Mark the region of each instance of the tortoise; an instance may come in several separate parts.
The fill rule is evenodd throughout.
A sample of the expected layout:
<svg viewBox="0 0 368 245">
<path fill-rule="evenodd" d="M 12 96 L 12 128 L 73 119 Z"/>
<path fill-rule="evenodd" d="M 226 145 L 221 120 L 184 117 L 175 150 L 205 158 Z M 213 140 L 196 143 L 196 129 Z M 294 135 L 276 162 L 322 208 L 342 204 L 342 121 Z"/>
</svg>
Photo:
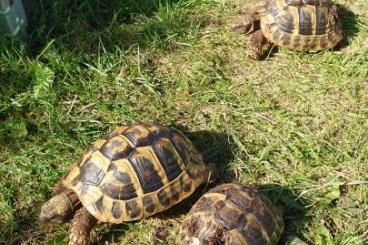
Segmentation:
<svg viewBox="0 0 368 245">
<path fill-rule="evenodd" d="M 253 4 L 245 10 L 245 13 L 237 20 L 233 24 L 231 28 L 236 32 L 240 33 L 251 34 L 251 45 L 249 51 L 250 58 L 258 59 L 262 56 L 263 46 L 270 43 L 293 50 L 304 51 L 318 51 L 332 49 L 342 40 L 343 35 L 338 11 L 338 7 L 329 0 L 263 0 Z"/>
<path fill-rule="evenodd" d="M 53 197 L 42 206 L 39 218 L 42 222 L 59 224 L 71 221 L 69 241 L 69 245 L 83 245 L 89 243 L 90 232 L 97 222 L 118 223 L 138 220 L 165 210 L 178 203 L 189 196 L 202 184 L 216 177 L 216 169 L 214 165 L 205 163 L 201 154 L 187 137 L 177 129 L 139 123 L 131 125 L 118 127 L 104 139 L 96 141 L 91 148 L 87 150 L 79 161 L 72 166 L 70 171 L 55 185 Z"/>
<path fill-rule="evenodd" d="M 239 185 L 230 183 L 217 186 L 201 197 L 190 210 L 182 225 L 177 241 L 178 244 L 193 245 L 213 245 L 217 244 L 232 245 L 276 245 L 280 238 L 284 228 L 284 224 L 281 209 L 275 206 L 265 197 L 258 193 L 255 187 L 250 185 Z"/>
</svg>

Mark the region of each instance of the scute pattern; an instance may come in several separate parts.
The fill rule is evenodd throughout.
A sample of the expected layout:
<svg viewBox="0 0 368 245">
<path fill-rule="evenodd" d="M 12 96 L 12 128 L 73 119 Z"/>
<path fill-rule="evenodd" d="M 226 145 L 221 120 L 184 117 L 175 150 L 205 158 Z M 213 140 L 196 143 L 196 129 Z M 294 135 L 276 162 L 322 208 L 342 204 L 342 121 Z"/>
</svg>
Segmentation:
<svg viewBox="0 0 368 245">
<path fill-rule="evenodd" d="M 136 125 L 127 129 L 123 134 L 124 136 L 130 140 L 135 147 L 143 146 L 145 145 L 149 145 L 150 142 L 152 138 L 152 136 L 150 132 L 147 128 L 140 125 Z"/>
<path fill-rule="evenodd" d="M 271 204 L 271 202 L 258 194 L 254 187 L 231 184 L 225 184 L 214 188 L 200 198 L 190 211 L 182 226 L 178 239 L 178 244 L 192 245 L 217 244 L 233 245 L 256 244 L 275 245 L 279 240 L 284 227 L 281 212 Z"/>
<path fill-rule="evenodd" d="M 149 193 L 157 190 L 163 186 L 163 182 L 155 166 L 157 166 L 154 159 L 149 155 L 147 151 L 141 151 L 137 149 L 132 154 L 129 158 L 129 160 L 133 167 L 139 179 L 142 189 L 144 193 Z"/>
<path fill-rule="evenodd" d="M 180 175 L 182 167 L 183 168 L 184 168 L 183 164 L 181 161 L 180 157 L 174 148 L 171 146 L 172 144 L 170 140 L 166 138 L 161 138 L 163 139 L 158 140 L 153 144 L 153 148 L 159 159 L 161 163 L 164 168 L 166 175 L 170 181 L 174 180 L 176 178 Z"/>
<path fill-rule="evenodd" d="M 157 192 L 157 194 L 159 201 L 162 204 L 160 205 L 166 206 L 170 205 L 170 200 L 168 194 L 164 191 L 166 190 L 162 189 L 161 190 Z"/>
<path fill-rule="evenodd" d="M 103 169 L 91 159 L 90 159 L 80 167 L 80 181 L 87 184 L 96 186 L 100 184 L 103 178 L 105 173 Z"/>
<path fill-rule="evenodd" d="M 276 21 L 277 24 L 278 22 L 278 25 L 281 31 L 287 33 L 293 33 L 293 30 L 297 27 L 294 22 L 294 17 L 290 11 L 288 12 L 284 11 L 286 12 L 281 15 L 279 15 L 275 17 Z"/>
<path fill-rule="evenodd" d="M 317 18 L 316 15 L 318 11 L 319 8 L 316 8 L 315 11 L 311 11 L 310 6 L 309 8 L 305 7 L 298 7 L 298 11 L 299 27 L 299 34 L 304 35 L 313 35 L 314 33 L 312 20 Z M 315 27 L 317 31 L 317 28 L 320 26 L 316 25 Z M 292 16 L 291 16 L 292 18 L 294 17 Z"/>
<path fill-rule="evenodd" d="M 149 213 L 153 213 L 155 209 L 155 204 L 153 200 L 150 196 L 145 196 L 143 199 L 144 209 L 145 207 L 145 212 Z"/>
<path fill-rule="evenodd" d="M 271 42 L 290 49 L 306 51 L 315 51 L 333 48 L 342 38 L 342 31 L 339 21 L 330 13 L 332 8 L 337 8 L 332 4 L 330 0 L 267 0 L 261 18 L 261 28 L 265 37 Z"/>
<path fill-rule="evenodd" d="M 108 158 L 112 161 L 123 158 L 125 158 L 130 154 L 133 149 L 133 148 L 123 137 L 117 136 L 112 138 L 103 145 L 100 150 L 103 155 Z"/>
<path fill-rule="evenodd" d="M 105 222 L 117 223 L 134 220 L 149 216 L 166 209 L 186 198 L 200 185 L 208 180 L 209 170 L 202 157 L 191 142 L 179 131 L 154 125 L 138 124 L 120 127 L 111 132 L 105 139 L 96 141 L 84 154 L 80 162 L 74 165 L 71 170 L 61 182 L 76 193 L 85 208 L 100 221 Z"/>
<path fill-rule="evenodd" d="M 120 203 L 116 201 L 113 202 L 112 210 L 112 212 L 111 210 L 113 216 L 115 219 L 119 219 L 122 215 L 122 212 Z"/>
<path fill-rule="evenodd" d="M 131 200 L 126 202 L 126 212 L 129 217 L 133 218 L 133 219 L 138 217 L 141 213 L 141 211 L 140 207 L 139 207 L 137 202 L 135 200 Z"/>
</svg>

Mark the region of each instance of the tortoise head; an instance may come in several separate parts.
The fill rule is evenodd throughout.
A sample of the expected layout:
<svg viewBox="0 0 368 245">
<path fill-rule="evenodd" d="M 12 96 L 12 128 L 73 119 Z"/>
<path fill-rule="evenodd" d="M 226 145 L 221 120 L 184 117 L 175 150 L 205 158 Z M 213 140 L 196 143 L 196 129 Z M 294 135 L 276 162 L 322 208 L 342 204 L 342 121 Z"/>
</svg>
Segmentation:
<svg viewBox="0 0 368 245">
<path fill-rule="evenodd" d="M 246 16 L 243 16 L 239 18 L 231 25 L 231 30 L 237 33 L 242 34 L 246 34 L 251 33 L 252 26 L 252 22 L 251 19 Z"/>
<path fill-rule="evenodd" d="M 237 33 L 242 34 L 250 34 L 256 30 L 257 23 L 256 23 L 252 17 L 245 15 L 244 15 L 240 17 L 231 25 L 231 30 Z"/>
<path fill-rule="evenodd" d="M 64 223 L 68 221 L 72 215 L 74 211 L 73 205 L 71 201 L 65 193 L 64 193 L 59 194 L 54 196 L 50 199 L 42 206 L 40 215 L 39 216 L 40 221 L 43 222 L 49 223 L 60 224 Z"/>
</svg>

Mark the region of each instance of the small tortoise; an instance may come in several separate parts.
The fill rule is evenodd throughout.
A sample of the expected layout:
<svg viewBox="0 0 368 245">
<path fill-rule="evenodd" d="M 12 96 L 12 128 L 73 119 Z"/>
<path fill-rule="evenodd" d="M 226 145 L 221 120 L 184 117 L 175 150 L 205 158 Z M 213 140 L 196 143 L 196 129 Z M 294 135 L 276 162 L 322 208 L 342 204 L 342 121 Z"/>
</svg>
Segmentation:
<svg viewBox="0 0 368 245">
<path fill-rule="evenodd" d="M 278 208 L 274 207 L 270 201 L 258 193 L 254 186 L 248 186 L 232 184 L 224 184 L 214 188 L 201 197 L 192 208 L 183 223 L 178 239 L 178 244 L 189 245 L 213 245 L 217 244 L 232 245 L 276 245 L 280 238 L 284 228 L 282 213 Z"/>
<path fill-rule="evenodd" d="M 343 36 L 337 6 L 332 4 L 330 0 L 263 0 L 248 7 L 244 14 L 232 25 L 232 29 L 236 32 L 241 33 L 252 34 L 251 39 L 251 46 L 249 52 L 251 58 L 259 59 L 262 56 L 263 46 L 270 42 L 275 44 L 292 50 L 307 51 L 316 51 L 325 50 L 333 48 L 341 41 Z"/>
<path fill-rule="evenodd" d="M 215 166 L 205 164 L 202 157 L 190 140 L 177 130 L 154 125 L 134 124 L 133 125 L 120 127 L 110 133 L 106 139 L 96 141 L 92 147 L 84 153 L 82 159 L 73 166 L 70 171 L 55 187 L 54 196 L 43 205 L 40 215 L 40 221 L 63 224 L 73 218 L 71 223 L 69 245 L 76 245 L 88 244 L 90 231 L 97 222 L 120 223 L 144 218 L 167 209 L 191 195 L 197 187 L 215 177 Z"/>
</svg>

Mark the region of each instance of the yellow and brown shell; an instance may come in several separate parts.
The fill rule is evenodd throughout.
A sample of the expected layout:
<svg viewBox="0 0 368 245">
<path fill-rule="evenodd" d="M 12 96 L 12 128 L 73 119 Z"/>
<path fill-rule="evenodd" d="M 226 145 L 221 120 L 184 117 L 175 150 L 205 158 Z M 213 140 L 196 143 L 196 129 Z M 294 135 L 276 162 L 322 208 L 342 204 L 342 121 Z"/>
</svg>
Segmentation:
<svg viewBox="0 0 368 245">
<path fill-rule="evenodd" d="M 273 206 L 269 200 L 258 194 L 254 187 L 232 184 L 224 184 L 214 188 L 201 197 L 192 208 L 182 225 L 180 233 L 177 240 L 178 244 L 189 245 L 221 244 L 228 245 L 253 245 L 257 244 L 276 245 L 279 240 L 284 228 L 283 218 L 280 210 Z"/>
<path fill-rule="evenodd" d="M 210 172 L 208 166 L 204 163 L 202 155 L 198 152 L 190 140 L 177 130 L 152 125 L 136 124 L 131 126 L 120 127 L 110 133 L 106 139 L 96 141 L 93 145 L 83 156 L 82 160 L 75 165 L 62 181 L 63 185 L 73 190 L 78 196 L 84 207 L 101 222 L 119 223 L 144 218 L 167 209 L 191 195 L 197 187 L 209 179 Z"/>
<path fill-rule="evenodd" d="M 278 45 L 284 47 L 294 50 L 307 51 L 314 51 L 330 49 L 336 46 L 342 40 L 342 31 L 339 18 L 337 14 L 338 10 L 336 5 L 332 4 L 330 0 L 267 0 L 264 9 L 263 13 L 260 18 L 261 28 L 264 35 L 269 41 Z"/>
</svg>

